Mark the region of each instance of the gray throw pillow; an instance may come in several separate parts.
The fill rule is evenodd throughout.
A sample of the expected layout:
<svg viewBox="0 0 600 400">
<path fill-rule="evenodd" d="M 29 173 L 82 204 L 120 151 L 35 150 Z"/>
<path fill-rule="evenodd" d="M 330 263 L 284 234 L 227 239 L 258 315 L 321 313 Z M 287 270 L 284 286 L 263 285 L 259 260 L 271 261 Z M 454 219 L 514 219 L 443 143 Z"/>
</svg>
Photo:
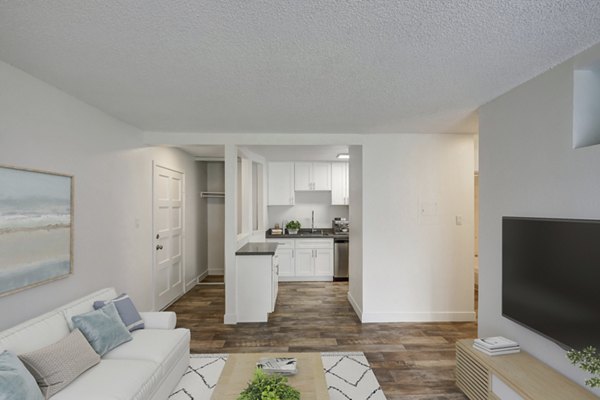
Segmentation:
<svg viewBox="0 0 600 400">
<path fill-rule="evenodd" d="M 114 304 L 110 303 L 101 309 L 78 315 L 72 317 L 72 321 L 75 327 L 79 329 L 96 352 L 101 356 L 118 346 L 133 339 L 122 321 L 118 313 Z"/>
<path fill-rule="evenodd" d="M 115 306 L 121 319 L 130 332 L 135 330 L 144 328 L 144 322 L 132 301 L 127 294 L 121 294 L 121 295 L 112 300 L 104 301 L 98 301 L 94 302 L 94 309 L 99 309 L 112 302 Z"/>
<path fill-rule="evenodd" d="M 76 329 L 67 336 L 59 341 L 43 348 L 35 351 L 19 355 L 19 357 L 34 377 L 46 400 L 67 386 L 80 375 L 87 370 L 100 362 L 100 357 L 92 348 L 80 331 Z"/>
<path fill-rule="evenodd" d="M 22 399 L 35 400 L 43 400 L 44 398 L 34 378 L 15 354 L 6 350 L 0 353 L 0 400 Z"/>
</svg>

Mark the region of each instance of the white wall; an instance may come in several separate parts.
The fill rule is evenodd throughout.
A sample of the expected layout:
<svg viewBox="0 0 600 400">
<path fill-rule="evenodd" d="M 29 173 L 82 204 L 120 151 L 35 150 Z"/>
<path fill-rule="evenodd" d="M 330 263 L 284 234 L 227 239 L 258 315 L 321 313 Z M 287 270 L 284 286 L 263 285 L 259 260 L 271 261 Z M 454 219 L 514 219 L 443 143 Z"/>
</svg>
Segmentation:
<svg viewBox="0 0 600 400">
<path fill-rule="evenodd" d="M 362 146 L 358 145 L 349 146 L 350 161 L 349 166 L 349 196 L 351 200 L 349 206 L 349 216 L 351 224 L 349 235 L 349 286 L 348 299 L 353 307 L 357 315 L 362 319 L 363 311 L 363 274 L 364 270 L 363 261 L 363 238 L 364 234 L 363 217 L 363 205 L 364 201 L 363 182 Z"/>
<path fill-rule="evenodd" d="M 190 158 L 179 150 L 143 147 L 140 131 L 107 115 L 92 107 L 0 61 L 0 164 L 51 171 L 75 175 L 74 274 L 67 278 L 0 298 L 0 329 L 6 328 L 102 287 L 115 286 L 118 291 L 128 292 L 141 310 L 149 310 L 152 306 L 152 160 L 173 165 L 186 171 L 186 194 L 193 193 L 195 183 L 189 181 L 196 173 Z M 188 229 L 186 244 L 189 250 L 186 262 L 192 272 L 197 257 L 193 250 L 195 230 L 193 199 L 186 197 L 190 214 L 185 216 Z"/>
<path fill-rule="evenodd" d="M 473 184 L 474 158 L 473 135 L 444 135 L 392 135 L 379 137 L 377 141 L 363 146 L 363 322 L 459 320 L 474 320 L 473 248 L 474 234 L 473 224 L 474 200 Z M 456 225 L 456 216 L 462 217 L 462 225 Z"/>
<path fill-rule="evenodd" d="M 208 240 L 208 270 L 210 275 L 222 275 L 224 272 L 224 239 L 225 217 L 225 203 L 223 198 L 207 198 L 205 200 L 207 204 L 207 216 L 208 226 L 207 230 Z M 225 192 L 224 162 L 206 162 L 207 172 L 207 191 L 221 192 Z"/>
<path fill-rule="evenodd" d="M 273 227 L 275 223 L 282 224 L 282 221 L 298 220 L 301 224 L 303 228 L 310 228 L 312 211 L 315 210 L 315 228 L 326 228 L 331 229 L 332 225 L 332 218 L 337 217 L 349 218 L 348 206 L 331 206 L 331 191 L 317 191 L 311 192 L 295 191 L 295 206 L 268 206 L 268 226 Z"/>
<path fill-rule="evenodd" d="M 579 383 L 583 382 L 583 374 L 567 361 L 564 351 L 555 344 L 501 316 L 501 282 L 502 264 L 501 217 L 507 215 L 520 216 L 600 219 L 600 186 L 599 182 L 600 160 L 600 145 L 573 150 L 572 124 L 573 114 L 573 60 L 569 60 L 482 107 L 480 114 L 480 225 L 479 332 L 480 336 L 501 335 L 517 340 L 522 348 Z M 589 51 L 600 51 L 600 45 Z"/>
</svg>

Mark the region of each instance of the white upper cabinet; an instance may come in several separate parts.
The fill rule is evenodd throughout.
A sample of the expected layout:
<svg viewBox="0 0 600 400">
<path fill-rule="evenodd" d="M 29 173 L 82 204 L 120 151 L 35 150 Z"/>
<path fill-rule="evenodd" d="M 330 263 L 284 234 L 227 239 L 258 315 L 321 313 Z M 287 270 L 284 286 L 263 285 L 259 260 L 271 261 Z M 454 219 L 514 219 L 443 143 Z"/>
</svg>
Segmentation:
<svg viewBox="0 0 600 400">
<path fill-rule="evenodd" d="M 313 190 L 317 190 L 326 191 L 331 190 L 331 163 L 317 162 L 311 164 L 312 165 Z"/>
<path fill-rule="evenodd" d="M 332 205 L 349 205 L 349 164 L 347 163 L 336 162 L 331 164 L 331 177 Z"/>
<path fill-rule="evenodd" d="M 268 205 L 295 205 L 294 192 L 294 162 L 268 162 Z"/>
<path fill-rule="evenodd" d="M 326 191 L 331 190 L 331 163 L 323 162 L 295 162 L 295 190 L 300 191 L 314 191 L 312 190 Z"/>
<path fill-rule="evenodd" d="M 302 162 L 295 162 L 295 171 L 294 175 L 295 185 L 295 190 L 301 191 L 305 191 L 312 190 L 312 163 Z"/>
</svg>

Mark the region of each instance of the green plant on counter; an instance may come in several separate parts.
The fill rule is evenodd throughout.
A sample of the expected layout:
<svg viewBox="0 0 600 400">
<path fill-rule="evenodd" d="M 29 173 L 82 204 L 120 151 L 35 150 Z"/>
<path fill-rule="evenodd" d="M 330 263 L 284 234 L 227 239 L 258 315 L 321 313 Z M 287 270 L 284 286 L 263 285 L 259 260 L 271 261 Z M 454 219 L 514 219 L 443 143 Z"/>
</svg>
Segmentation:
<svg viewBox="0 0 600 400">
<path fill-rule="evenodd" d="M 299 230 L 301 227 L 301 225 L 299 221 L 290 220 L 286 225 L 286 228 L 289 230 Z"/>
<path fill-rule="evenodd" d="M 595 347 L 589 346 L 580 351 L 574 350 L 567 352 L 567 357 L 573 365 L 577 366 L 581 369 L 594 375 L 595 376 L 585 381 L 585 384 L 590 387 L 595 388 L 600 387 L 600 353 L 598 353 Z"/>
<path fill-rule="evenodd" d="M 255 372 L 253 380 L 249 384 L 247 388 L 241 393 L 237 400 L 300 400 L 300 395 L 299 391 L 287 384 L 287 378 L 277 374 L 269 375 L 263 372 L 261 369 L 257 368 Z"/>
</svg>

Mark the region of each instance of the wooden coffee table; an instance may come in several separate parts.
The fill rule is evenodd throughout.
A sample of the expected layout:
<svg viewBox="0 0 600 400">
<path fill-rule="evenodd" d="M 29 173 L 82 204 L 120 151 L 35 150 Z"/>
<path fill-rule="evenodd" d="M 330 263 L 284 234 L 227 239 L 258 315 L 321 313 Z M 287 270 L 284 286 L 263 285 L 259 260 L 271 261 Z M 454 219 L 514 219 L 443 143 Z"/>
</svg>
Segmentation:
<svg viewBox="0 0 600 400">
<path fill-rule="evenodd" d="M 297 364 L 298 374 L 288 377 L 288 383 L 295 388 L 300 391 L 302 400 L 324 400 L 329 399 L 328 391 L 320 353 L 242 353 L 238 354 L 230 354 L 211 397 L 212 400 L 233 400 L 237 399 L 240 393 L 247 387 L 248 383 L 253 377 L 257 361 L 262 358 L 289 357 L 296 357 L 298 362 Z"/>
</svg>

